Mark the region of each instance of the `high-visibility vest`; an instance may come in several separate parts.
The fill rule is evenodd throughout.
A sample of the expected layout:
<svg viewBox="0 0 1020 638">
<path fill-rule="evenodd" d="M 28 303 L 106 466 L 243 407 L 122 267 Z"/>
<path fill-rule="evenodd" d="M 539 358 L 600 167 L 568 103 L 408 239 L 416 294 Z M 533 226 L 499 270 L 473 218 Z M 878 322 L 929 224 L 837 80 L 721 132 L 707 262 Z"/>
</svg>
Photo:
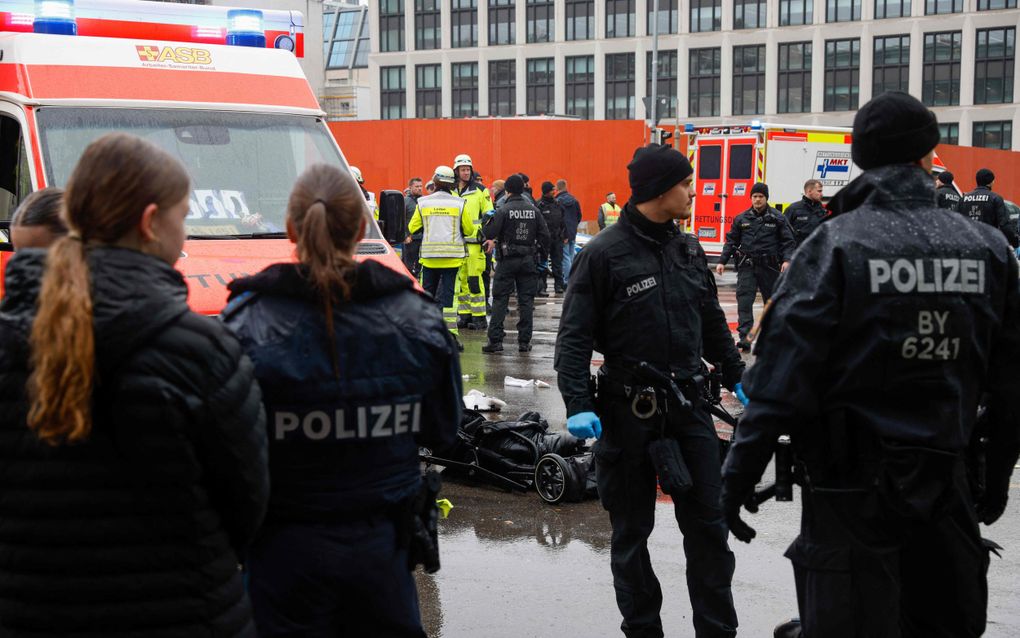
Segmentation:
<svg viewBox="0 0 1020 638">
<path fill-rule="evenodd" d="M 604 222 L 606 227 L 616 223 L 619 219 L 622 209 L 618 205 L 605 202 L 600 206 L 604 216 Z"/>
<path fill-rule="evenodd" d="M 447 258 L 458 259 L 466 256 L 465 241 L 462 231 L 462 216 L 466 203 L 464 199 L 450 193 L 440 191 L 430 195 L 421 197 L 418 202 L 423 228 L 422 243 L 420 253 L 421 259 L 438 258 Z"/>
</svg>

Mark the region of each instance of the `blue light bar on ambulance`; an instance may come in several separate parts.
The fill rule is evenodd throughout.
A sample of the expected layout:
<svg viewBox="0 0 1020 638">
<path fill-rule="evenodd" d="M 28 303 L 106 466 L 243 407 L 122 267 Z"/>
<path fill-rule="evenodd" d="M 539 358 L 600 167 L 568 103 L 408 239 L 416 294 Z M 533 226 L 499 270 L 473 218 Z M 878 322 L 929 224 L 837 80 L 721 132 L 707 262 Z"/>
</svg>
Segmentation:
<svg viewBox="0 0 1020 638">
<path fill-rule="evenodd" d="M 260 10 L 252 9 L 232 9 L 227 12 L 228 26 L 226 40 L 227 45 L 244 46 L 264 48 L 266 44 L 266 39 L 263 27 L 263 15 Z"/>
<path fill-rule="evenodd" d="M 77 27 L 74 16 L 74 0 L 35 0 L 35 15 L 33 23 L 33 32 L 38 33 L 64 35 L 77 35 Z"/>
</svg>

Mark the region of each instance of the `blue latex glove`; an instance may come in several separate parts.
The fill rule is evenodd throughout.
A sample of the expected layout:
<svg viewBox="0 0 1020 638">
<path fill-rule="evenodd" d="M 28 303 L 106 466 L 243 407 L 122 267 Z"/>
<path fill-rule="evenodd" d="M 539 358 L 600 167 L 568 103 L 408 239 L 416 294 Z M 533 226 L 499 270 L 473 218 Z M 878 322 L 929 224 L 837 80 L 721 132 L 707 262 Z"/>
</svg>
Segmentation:
<svg viewBox="0 0 1020 638">
<path fill-rule="evenodd" d="M 741 383 L 737 383 L 734 389 L 734 394 L 739 401 L 746 407 L 750 401 L 744 392 Z"/>
<path fill-rule="evenodd" d="M 576 414 L 568 418 L 567 424 L 567 428 L 570 434 L 578 438 L 584 439 L 591 438 L 600 438 L 602 431 L 600 419 L 595 413 L 590 411 Z"/>
<path fill-rule="evenodd" d="M 1020 258 L 1020 247 L 1019 247 L 1015 249 L 1015 253 L 1018 258 Z"/>
</svg>

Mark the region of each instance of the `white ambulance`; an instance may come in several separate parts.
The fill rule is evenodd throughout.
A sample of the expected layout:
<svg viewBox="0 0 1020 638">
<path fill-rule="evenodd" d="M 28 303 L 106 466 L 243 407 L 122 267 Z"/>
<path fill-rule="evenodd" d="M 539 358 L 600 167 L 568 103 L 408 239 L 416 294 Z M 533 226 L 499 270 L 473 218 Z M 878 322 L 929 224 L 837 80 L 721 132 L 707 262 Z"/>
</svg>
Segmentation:
<svg viewBox="0 0 1020 638">
<path fill-rule="evenodd" d="M 298 175 L 312 163 L 323 162 L 349 168 L 296 58 L 304 53 L 303 19 L 299 13 L 124 0 L 3 0 L 0 4 L 0 225 L 31 191 L 46 186 L 63 186 L 85 147 L 99 136 L 113 131 L 134 133 L 155 143 L 181 160 L 192 177 L 191 211 L 186 223 L 189 237 L 178 265 L 189 285 L 189 302 L 196 311 L 212 314 L 221 311 L 227 295 L 226 284 L 234 278 L 257 272 L 270 263 L 293 259 L 293 245 L 285 238 L 284 216 L 288 195 Z M 360 258 L 377 259 L 398 270 L 407 272 L 376 224 L 370 220 L 368 236 L 358 249 Z M 0 265 L 5 265 L 12 253 L 9 244 L 0 246 Z"/>
<path fill-rule="evenodd" d="M 770 205 L 781 209 L 801 199 L 805 182 L 809 179 L 816 179 L 822 182 L 826 201 L 862 172 L 851 160 L 851 130 L 847 128 L 823 127 L 799 127 L 754 122 L 748 125 L 717 127 L 695 127 L 689 124 L 680 135 L 686 142 L 686 151 L 694 169 L 696 195 L 688 231 L 696 234 L 709 255 L 719 255 L 725 241 L 725 235 L 735 217 L 750 207 L 750 188 L 756 182 L 767 182 L 770 193 Z M 946 170 L 941 161 L 935 157 L 935 172 Z"/>
</svg>

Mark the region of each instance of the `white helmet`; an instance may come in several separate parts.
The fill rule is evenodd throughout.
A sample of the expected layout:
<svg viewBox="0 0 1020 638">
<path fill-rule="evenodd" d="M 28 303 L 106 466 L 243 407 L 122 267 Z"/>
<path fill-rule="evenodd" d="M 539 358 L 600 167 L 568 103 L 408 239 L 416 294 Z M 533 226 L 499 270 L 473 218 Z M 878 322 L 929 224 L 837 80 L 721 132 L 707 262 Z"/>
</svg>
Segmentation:
<svg viewBox="0 0 1020 638">
<path fill-rule="evenodd" d="M 454 170 L 462 166 L 466 166 L 473 167 L 472 159 L 469 155 L 465 154 L 459 154 L 455 159 L 454 166 Z"/>
<path fill-rule="evenodd" d="M 433 181 L 437 184 L 442 184 L 452 186 L 456 184 L 456 178 L 453 169 L 448 166 L 440 165 L 435 170 Z"/>
<path fill-rule="evenodd" d="M 349 166 L 350 170 L 352 174 L 356 180 L 359 184 L 363 184 L 364 180 L 360 169 L 354 166 Z"/>
</svg>

